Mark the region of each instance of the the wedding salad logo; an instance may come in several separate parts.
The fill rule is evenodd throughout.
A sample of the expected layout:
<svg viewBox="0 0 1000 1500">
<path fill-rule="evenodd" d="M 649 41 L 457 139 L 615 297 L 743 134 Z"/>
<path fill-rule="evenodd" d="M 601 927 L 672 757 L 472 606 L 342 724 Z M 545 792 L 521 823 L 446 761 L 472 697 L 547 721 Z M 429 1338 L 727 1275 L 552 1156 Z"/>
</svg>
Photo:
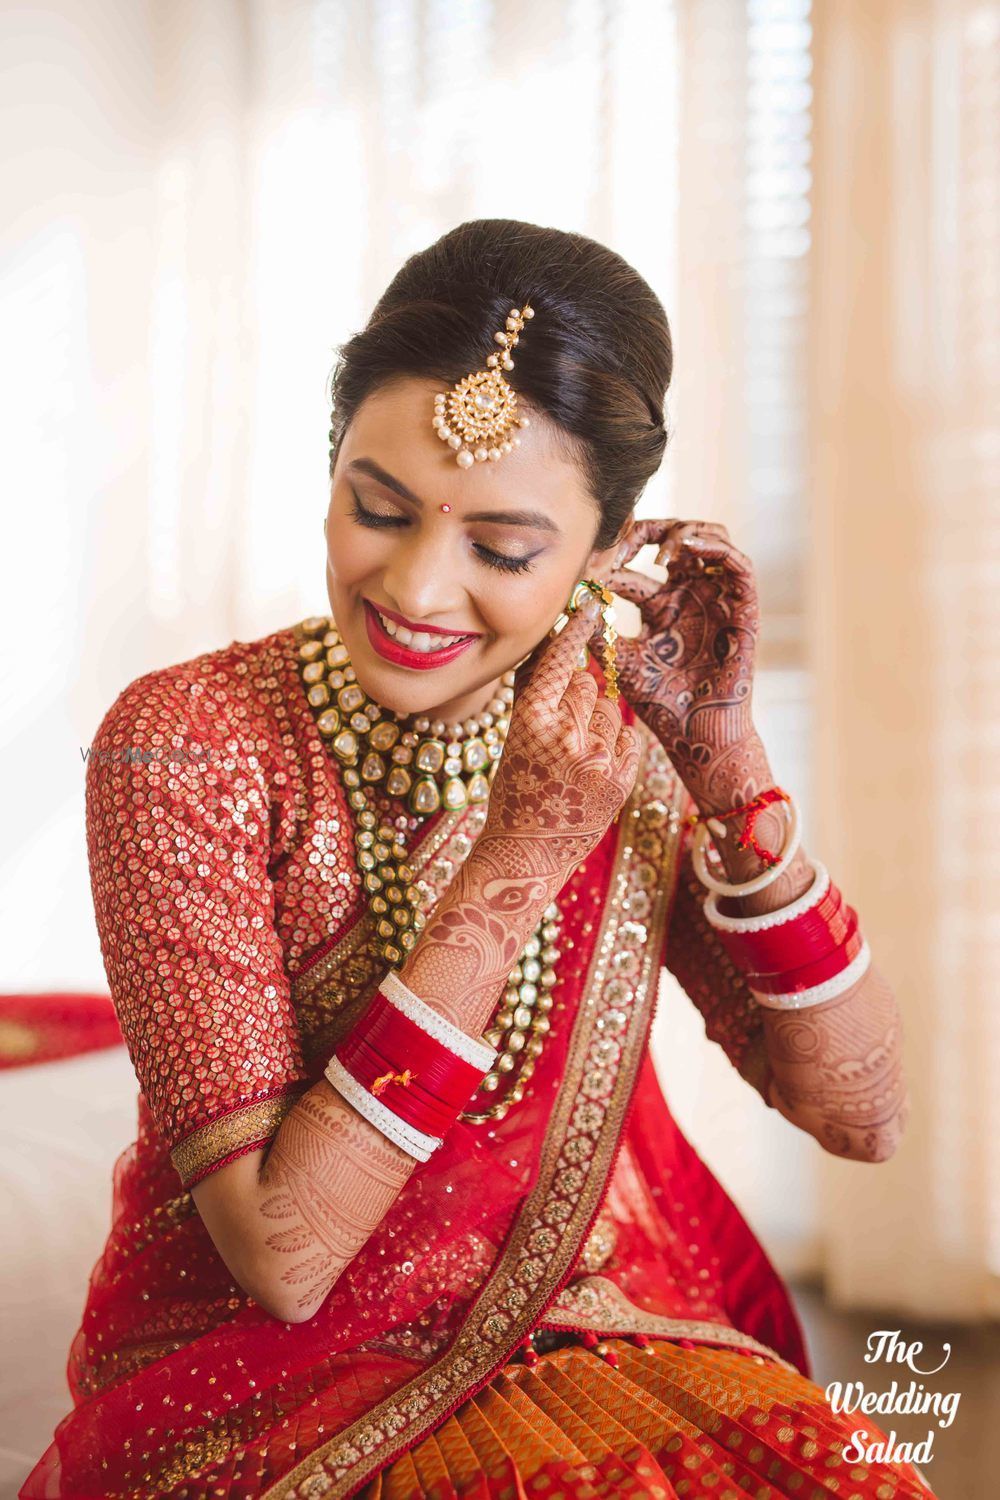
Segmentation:
<svg viewBox="0 0 1000 1500">
<path fill-rule="evenodd" d="M 880 1428 L 888 1429 L 887 1415 L 932 1413 L 939 1428 L 947 1428 L 953 1422 L 960 1399 L 960 1392 L 929 1391 L 920 1380 L 911 1379 L 908 1383 L 894 1379 L 887 1390 L 868 1389 L 861 1381 L 831 1382 L 826 1388 L 826 1395 L 834 1412 L 878 1414 Z M 931 1460 L 935 1429 L 930 1425 L 925 1439 L 918 1441 L 898 1441 L 895 1429 L 888 1430 L 887 1438 L 872 1441 L 867 1429 L 860 1427 L 853 1432 L 851 1441 L 843 1451 L 844 1461 L 891 1462 L 902 1460 L 921 1465 Z M 874 1330 L 868 1337 L 864 1362 L 903 1365 L 915 1376 L 936 1375 L 946 1366 L 951 1353 L 951 1343 L 943 1343 L 944 1356 L 938 1365 L 922 1369 L 918 1361 L 923 1354 L 922 1341 L 906 1342 L 898 1330 Z"/>
</svg>

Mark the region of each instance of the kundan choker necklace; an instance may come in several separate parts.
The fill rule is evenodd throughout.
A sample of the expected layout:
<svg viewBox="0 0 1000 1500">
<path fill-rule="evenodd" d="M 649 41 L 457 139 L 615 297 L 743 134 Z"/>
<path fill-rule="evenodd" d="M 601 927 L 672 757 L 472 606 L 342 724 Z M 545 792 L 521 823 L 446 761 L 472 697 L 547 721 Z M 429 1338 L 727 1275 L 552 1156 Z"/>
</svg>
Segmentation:
<svg viewBox="0 0 1000 1500">
<path fill-rule="evenodd" d="M 451 724 L 419 715 L 410 726 L 370 698 L 358 682 L 345 645 L 331 616 L 313 616 L 296 627 L 298 669 L 321 737 L 342 764 L 348 802 L 356 814 L 355 858 L 368 897 L 381 954 L 390 966 L 401 965 L 427 920 L 402 833 L 372 805 L 367 789 L 381 783 L 390 795 L 402 798 L 412 814 L 424 819 L 442 808 L 456 810 L 487 801 L 507 733 L 515 672 L 504 673 L 500 693 L 478 717 Z M 505 992 L 485 1038 L 500 1054 L 476 1093 L 483 1106 L 461 1116 L 470 1124 L 500 1118 L 521 1099 L 549 1030 L 561 918 L 557 903 L 550 903 L 509 976 Z"/>
</svg>

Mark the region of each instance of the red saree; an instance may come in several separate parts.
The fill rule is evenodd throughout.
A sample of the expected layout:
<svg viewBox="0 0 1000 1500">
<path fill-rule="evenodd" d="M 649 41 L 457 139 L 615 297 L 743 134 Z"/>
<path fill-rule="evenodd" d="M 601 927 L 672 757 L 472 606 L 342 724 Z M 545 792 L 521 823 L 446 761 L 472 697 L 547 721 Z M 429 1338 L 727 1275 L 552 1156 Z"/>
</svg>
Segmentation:
<svg viewBox="0 0 1000 1500">
<path fill-rule="evenodd" d="M 560 893 L 563 927 L 551 1031 L 524 1099 L 500 1121 L 458 1126 L 411 1178 L 388 1215 L 308 1323 L 279 1323 L 232 1283 L 187 1189 L 237 1155 L 267 1145 L 382 977 L 351 849 L 352 820 L 336 764 L 318 735 L 295 664 L 304 625 L 138 678 L 103 718 L 87 767 L 87 826 L 95 909 L 114 1004 L 140 1084 L 137 1139 L 115 1163 L 112 1230 L 93 1277 L 67 1371 L 73 1403 L 19 1497 L 259 1497 L 606 1495 L 927 1495 L 910 1466 L 845 1461 L 852 1424 L 834 1416 L 811 1380 L 800 1328 L 787 1291 L 740 1213 L 673 1122 L 646 1050 L 661 964 L 672 969 L 705 1016 L 707 1032 L 759 1088 L 765 1073 L 756 1005 L 704 923 L 680 828 L 689 801 L 660 746 L 646 731 L 638 781 L 620 816 Z M 467 854 L 485 814 L 482 807 L 407 822 L 411 860 L 433 903 Z M 520 1351 L 533 1329 L 565 1343 L 524 1364 Z M 618 1368 L 582 1346 L 589 1333 L 610 1337 Z M 301 1234 L 291 1205 L 276 1199 L 268 1210 Z"/>
</svg>

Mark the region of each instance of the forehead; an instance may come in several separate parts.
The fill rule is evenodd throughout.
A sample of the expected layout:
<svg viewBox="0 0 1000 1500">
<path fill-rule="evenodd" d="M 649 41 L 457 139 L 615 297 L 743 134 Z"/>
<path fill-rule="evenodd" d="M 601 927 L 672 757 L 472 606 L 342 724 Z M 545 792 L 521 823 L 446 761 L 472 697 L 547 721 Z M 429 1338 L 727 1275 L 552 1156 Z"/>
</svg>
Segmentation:
<svg viewBox="0 0 1000 1500">
<path fill-rule="evenodd" d="M 529 428 L 519 429 L 521 444 L 495 462 L 479 462 L 464 470 L 456 463 L 453 450 L 438 438 L 432 424 L 435 394 L 448 388 L 441 382 L 421 377 L 404 377 L 376 390 L 362 403 L 346 432 L 338 459 L 338 470 L 357 457 L 369 457 L 409 487 L 427 504 L 446 501 L 457 507 L 478 508 L 483 505 L 522 503 L 549 510 L 565 530 L 575 521 L 596 526 L 597 510 L 580 465 L 568 451 L 565 439 L 550 421 L 525 405 L 521 410 L 532 419 Z"/>
</svg>

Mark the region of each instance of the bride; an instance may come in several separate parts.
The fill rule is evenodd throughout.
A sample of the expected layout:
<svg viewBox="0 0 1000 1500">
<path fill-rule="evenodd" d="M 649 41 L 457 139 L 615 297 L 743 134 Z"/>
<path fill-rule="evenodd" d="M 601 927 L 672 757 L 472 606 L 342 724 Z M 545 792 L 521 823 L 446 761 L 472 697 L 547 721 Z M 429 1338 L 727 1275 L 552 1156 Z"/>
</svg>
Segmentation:
<svg viewBox="0 0 1000 1500">
<path fill-rule="evenodd" d="M 906 1120 L 898 1008 L 851 909 L 821 863 L 802 849 L 794 799 L 775 783 L 751 710 L 758 609 L 752 566 L 720 525 L 697 520 L 636 520 L 634 506 L 667 447 L 662 407 L 673 369 L 668 319 L 650 287 L 613 251 L 581 236 L 504 219 L 464 223 L 406 262 L 339 359 L 333 383 L 330 506 L 324 518 L 329 612 L 149 673 L 124 688 L 101 722 L 87 770 L 87 832 L 95 911 L 112 997 L 140 1086 L 137 1139 L 115 1163 L 112 1227 L 94 1272 L 68 1368 L 73 1403 L 20 1497 L 507 1497 L 524 1496 L 905 1497 L 931 1494 L 909 1462 L 856 1462 L 856 1430 L 815 1385 L 790 1295 L 748 1225 L 671 1118 L 647 1048 L 661 965 L 674 973 L 751 1089 L 829 1152 L 872 1164 L 892 1154 Z M 639 636 L 615 637 L 612 593 L 639 606 Z M 668 572 L 662 584 L 627 566 L 650 543 Z"/>
</svg>

